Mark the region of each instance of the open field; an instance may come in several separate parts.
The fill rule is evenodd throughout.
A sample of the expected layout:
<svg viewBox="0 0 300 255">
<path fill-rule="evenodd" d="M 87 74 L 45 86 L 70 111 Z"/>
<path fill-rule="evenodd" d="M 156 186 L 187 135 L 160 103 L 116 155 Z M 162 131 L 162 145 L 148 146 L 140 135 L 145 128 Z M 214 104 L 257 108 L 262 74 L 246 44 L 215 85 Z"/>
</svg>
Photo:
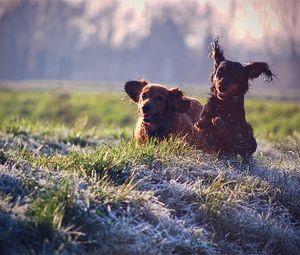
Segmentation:
<svg viewBox="0 0 300 255">
<path fill-rule="evenodd" d="M 8 125 L 16 123 L 16 120 L 21 120 L 25 129 L 41 129 L 40 131 L 44 133 L 48 126 L 43 122 L 50 122 L 52 127 L 65 126 L 73 128 L 81 128 L 81 133 L 91 133 L 96 134 L 102 137 L 113 133 L 127 133 L 127 139 L 131 136 L 136 118 L 136 107 L 134 103 L 129 100 L 125 93 L 117 92 L 110 93 L 106 91 L 99 91 L 92 90 L 92 92 L 80 91 L 72 92 L 68 89 L 37 91 L 28 90 L 22 91 L 18 91 L 2 90 L 0 94 L 1 105 L 0 106 L 0 117 L 2 121 L 2 127 Z M 286 101 L 278 100 L 269 100 L 262 96 L 260 97 L 256 96 L 246 100 L 247 119 L 253 125 L 257 138 L 262 139 L 279 139 L 300 131 L 300 99 Z M 203 104 L 207 101 L 203 95 L 198 98 Z M 19 128 L 22 128 L 21 122 L 18 123 Z"/>
<path fill-rule="evenodd" d="M 142 148 L 131 140 L 137 109 L 124 94 L 95 91 L 91 92 L 79 91 L 19 91 L 1 90 L 0 98 L 0 254 L 290 254 L 300 254 L 300 105 L 296 98 L 290 101 L 269 100 L 256 97 L 246 100 L 247 119 L 253 126 L 259 145 L 252 162 L 244 165 L 239 158 L 219 159 L 188 147 L 178 140 L 155 145 L 150 143 Z M 201 102 L 205 104 L 205 97 L 200 97 Z"/>
</svg>

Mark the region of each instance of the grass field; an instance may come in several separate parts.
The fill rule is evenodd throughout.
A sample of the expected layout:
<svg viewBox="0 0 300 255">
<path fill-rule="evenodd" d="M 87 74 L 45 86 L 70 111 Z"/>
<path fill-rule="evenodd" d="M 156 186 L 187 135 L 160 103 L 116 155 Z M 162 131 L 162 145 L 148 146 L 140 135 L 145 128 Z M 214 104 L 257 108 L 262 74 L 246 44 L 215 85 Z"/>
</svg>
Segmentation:
<svg viewBox="0 0 300 255">
<path fill-rule="evenodd" d="M 89 133 L 101 136 L 111 136 L 111 133 L 119 134 L 119 132 L 126 134 L 127 138 L 130 138 L 136 118 L 136 107 L 125 94 L 115 93 L 101 93 L 75 92 L 71 93 L 67 92 L 63 93 L 53 92 L 34 92 L 30 91 L 22 92 L 2 91 L 0 95 L 1 104 L 0 107 L 0 117 L 2 121 L 2 128 L 9 128 L 10 125 L 16 124 L 17 128 L 29 129 L 34 132 L 39 130 L 41 132 L 49 131 L 64 126 L 69 129 L 79 129 L 84 136 Z M 293 134 L 295 132 L 300 132 L 300 106 L 299 101 L 278 101 L 262 99 L 252 99 L 246 101 L 247 120 L 251 123 L 255 130 L 257 138 L 266 139 L 280 139 Z M 199 100 L 204 104 L 206 100 L 204 97 Z M 45 121 L 51 125 L 45 125 Z"/>
<path fill-rule="evenodd" d="M 259 146 L 252 162 L 246 165 L 238 158 L 219 159 L 188 147 L 178 140 L 155 144 L 151 143 L 141 147 L 131 140 L 136 118 L 136 108 L 123 93 L 88 92 L 20 91 L 0 90 L 0 254 L 300 254 L 300 105 L 298 100 L 286 101 L 252 98 L 246 100 L 247 120 L 252 124 Z M 200 98 L 201 102 L 205 104 L 205 98 Z"/>
</svg>

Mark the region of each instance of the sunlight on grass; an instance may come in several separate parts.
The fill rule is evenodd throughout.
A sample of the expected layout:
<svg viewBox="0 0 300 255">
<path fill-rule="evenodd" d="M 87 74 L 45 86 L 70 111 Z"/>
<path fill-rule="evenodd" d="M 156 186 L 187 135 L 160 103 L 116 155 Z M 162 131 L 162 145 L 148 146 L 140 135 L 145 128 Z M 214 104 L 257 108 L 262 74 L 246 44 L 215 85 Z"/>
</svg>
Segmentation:
<svg viewBox="0 0 300 255">
<path fill-rule="evenodd" d="M 259 145 L 258 150 L 251 161 L 246 163 L 235 157 L 220 158 L 191 148 L 182 139 L 172 139 L 160 142 L 153 140 L 142 146 L 132 139 L 136 116 L 136 106 L 127 100 L 121 100 L 122 95 L 114 94 L 71 93 L 19 92 L 1 91 L 0 96 L 1 101 L 0 110 L 0 204 L 0 248 L 7 254 L 141 254 L 242 254 L 298 254 L 300 250 L 299 226 L 300 218 L 299 189 L 300 146 L 299 105 L 295 102 L 287 102 L 253 99 L 246 100 L 247 118 L 253 126 Z"/>
<path fill-rule="evenodd" d="M 31 132 L 43 135 L 49 134 L 51 136 L 63 136 L 67 129 L 65 127 L 70 128 L 71 134 L 65 135 L 70 141 L 80 143 L 81 137 L 89 136 L 112 137 L 132 137 L 137 112 L 135 104 L 131 102 L 124 94 L 109 94 L 78 92 L 69 93 L 45 92 L 19 92 L 1 91 L 0 94 L 1 105 L 0 106 L 1 130 L 6 132 L 15 134 Z M 246 99 L 246 117 L 253 127 L 255 135 L 259 139 L 277 140 L 295 133 L 300 133 L 300 105 L 296 102 L 285 102 L 257 99 Z M 206 100 L 201 100 L 204 104 Z"/>
</svg>

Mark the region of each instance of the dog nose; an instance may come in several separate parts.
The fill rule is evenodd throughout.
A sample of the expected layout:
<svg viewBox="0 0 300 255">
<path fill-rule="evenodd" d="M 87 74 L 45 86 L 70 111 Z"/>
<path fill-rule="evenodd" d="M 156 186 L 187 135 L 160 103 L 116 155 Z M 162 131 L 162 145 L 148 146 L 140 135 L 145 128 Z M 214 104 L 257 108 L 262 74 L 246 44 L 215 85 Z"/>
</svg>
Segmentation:
<svg viewBox="0 0 300 255">
<path fill-rule="evenodd" d="M 150 106 L 149 105 L 145 105 L 142 107 L 143 113 L 147 113 L 150 109 Z"/>
</svg>

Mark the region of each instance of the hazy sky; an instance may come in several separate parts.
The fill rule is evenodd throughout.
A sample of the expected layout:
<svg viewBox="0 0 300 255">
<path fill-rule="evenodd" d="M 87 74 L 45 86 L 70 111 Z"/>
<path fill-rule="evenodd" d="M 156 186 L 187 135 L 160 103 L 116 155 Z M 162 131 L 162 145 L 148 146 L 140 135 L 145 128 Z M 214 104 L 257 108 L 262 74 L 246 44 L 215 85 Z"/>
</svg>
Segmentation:
<svg viewBox="0 0 300 255">
<path fill-rule="evenodd" d="M 89 0 L 54 0 L 57 1 L 65 1 L 74 5 L 85 3 L 85 15 L 74 19 L 70 22 L 81 31 L 82 46 L 89 40 L 91 35 L 98 34 L 99 39 L 103 41 L 107 39 L 109 31 L 108 26 L 114 25 L 114 32 L 111 43 L 112 47 L 129 46 L 134 46 L 139 40 L 148 36 L 153 18 L 162 19 L 164 14 L 158 10 L 171 6 L 176 6 L 173 19 L 179 24 L 184 22 L 188 24 L 188 31 L 185 41 L 188 47 L 196 48 L 203 46 L 203 38 L 208 30 L 215 35 L 224 34 L 237 44 L 242 44 L 249 48 L 255 49 L 267 41 L 269 47 L 274 51 L 280 50 L 286 42 L 292 38 L 295 43 L 297 52 L 300 52 L 300 17 L 300 0 L 225 0 L 221 1 L 201 0 Z M 98 24 L 94 24 L 92 18 L 109 6 L 118 4 L 118 6 L 113 17 L 106 21 L 102 21 L 101 26 Z M 0 0 L 0 19 L 4 12 L 21 2 L 21 0 Z M 204 13 L 209 5 L 213 20 L 209 21 L 203 18 Z M 192 13 L 190 17 L 185 17 L 188 12 Z M 47 1 L 45 0 L 25 0 L 28 1 Z"/>
<path fill-rule="evenodd" d="M 300 53 L 300 0 L 173 0 L 40 0 L 0 0 L 0 24 L 6 28 L 1 31 L 8 34 L 2 36 L 3 47 L 17 45 L 21 48 L 26 47 L 21 51 L 12 50 L 8 58 L 11 62 L 29 58 L 31 64 L 36 62 L 42 48 L 45 61 L 51 65 L 56 61 L 63 59 L 72 59 L 73 53 L 84 58 L 82 52 L 105 52 L 104 56 L 111 54 L 117 59 L 120 55 L 138 57 L 133 55 L 144 49 L 151 60 L 156 53 L 160 57 L 163 50 L 169 53 L 161 60 L 176 64 L 178 61 L 172 61 L 175 55 L 184 62 L 186 58 L 190 60 L 197 55 L 207 57 L 210 42 L 217 36 L 221 37 L 222 45 L 228 57 L 234 56 L 237 61 L 251 61 L 255 59 L 277 63 L 281 70 L 285 67 L 285 81 L 293 74 L 298 74 Z M 60 51 L 52 58 L 51 50 L 53 45 L 46 41 L 48 31 L 56 31 L 60 40 L 54 43 L 63 45 L 70 44 L 70 48 L 62 49 L 57 46 Z M 120 61 L 113 58 L 108 59 L 113 62 L 110 71 L 117 72 Z M 71 42 L 67 42 L 71 35 L 77 38 Z M 77 76 L 81 69 L 76 70 L 69 67 Z M 82 61 L 72 60 L 70 66 Z M 22 30 L 23 21 L 27 25 L 26 29 Z M 147 72 L 148 66 L 138 72 Z M 71 8 L 67 5 L 79 6 L 79 8 Z M 23 44 L 19 38 L 27 38 Z M 16 31 L 20 33 L 19 37 L 14 36 Z M 93 54 L 86 59 L 94 59 Z M 69 56 L 63 55 L 70 50 Z M 4 68 L 6 61 L 2 59 Z M 7 19 L 2 18 L 7 13 Z M 50 67 L 55 69 L 57 64 Z M 88 73 L 83 77 L 90 77 Z M 97 59 L 92 60 L 98 64 Z M 14 42 L 6 44 L 10 40 Z M 31 65 L 22 64 L 27 67 Z"/>
<path fill-rule="evenodd" d="M 238 45 L 241 44 L 250 49 L 256 49 L 267 43 L 269 48 L 276 52 L 282 48 L 292 36 L 297 46 L 300 45 L 300 27 L 298 15 L 300 17 L 300 1 L 280 0 L 250 0 L 246 1 L 240 0 L 215 1 L 205 0 L 129 0 L 117 1 L 95 0 L 93 1 L 84 1 L 86 6 L 86 11 L 85 16 L 71 22 L 81 30 L 83 46 L 88 41 L 90 36 L 97 32 L 100 40 L 106 41 L 109 29 L 105 26 L 114 26 L 114 33 L 112 37 L 111 45 L 116 48 L 125 45 L 134 47 L 137 42 L 145 37 L 149 34 L 151 23 L 149 20 L 158 19 L 163 19 L 164 13 L 158 10 L 171 6 L 176 6 L 173 16 L 173 20 L 179 24 L 183 23 L 188 24 L 188 32 L 185 39 L 187 46 L 192 48 L 203 47 L 203 39 L 208 30 L 214 35 L 225 35 L 233 42 Z M 103 21 L 99 27 L 93 23 L 92 18 L 107 7 L 107 6 L 118 4 L 114 17 L 111 17 L 107 22 Z M 206 20 L 204 13 L 209 5 L 210 9 L 212 20 Z M 84 0 L 65 0 L 74 4 L 80 3 Z M 191 13 L 191 17 L 186 17 L 187 11 L 180 11 L 189 9 Z M 299 46 L 295 49 L 300 52 Z"/>
</svg>

